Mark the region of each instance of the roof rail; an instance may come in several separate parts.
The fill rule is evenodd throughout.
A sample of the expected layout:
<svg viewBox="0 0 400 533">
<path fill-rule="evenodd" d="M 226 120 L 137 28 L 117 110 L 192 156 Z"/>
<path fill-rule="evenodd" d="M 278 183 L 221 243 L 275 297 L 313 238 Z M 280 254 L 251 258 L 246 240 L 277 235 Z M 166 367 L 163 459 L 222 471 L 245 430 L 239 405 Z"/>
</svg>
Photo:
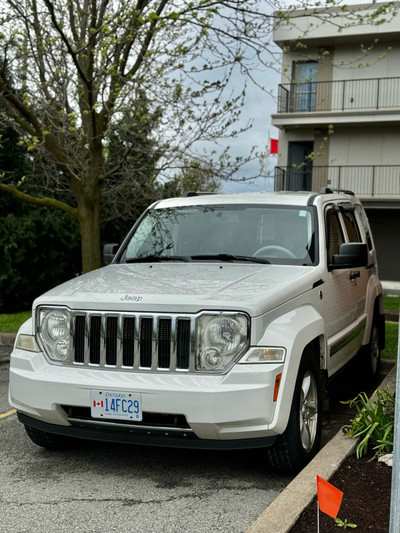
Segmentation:
<svg viewBox="0 0 400 533">
<path fill-rule="evenodd" d="M 355 196 L 354 192 L 349 190 L 343 189 L 332 189 L 328 187 L 321 187 L 318 192 L 310 196 L 307 203 L 309 206 L 313 205 L 315 198 L 320 195 L 327 194 L 341 193 L 346 194 L 353 196 Z"/>
<path fill-rule="evenodd" d="M 355 196 L 354 192 L 350 190 L 346 189 L 342 189 L 338 188 L 336 189 L 332 189 L 328 187 L 322 187 L 318 192 L 318 194 L 327 194 L 340 193 L 347 194 L 353 196 Z"/>
<path fill-rule="evenodd" d="M 219 194 L 219 193 L 215 192 L 211 192 L 203 191 L 205 192 L 188 191 L 190 192 L 186 192 L 181 196 L 186 197 L 192 197 L 204 195 L 208 195 Z"/>
<path fill-rule="evenodd" d="M 347 194 L 353 196 L 355 196 L 355 193 L 353 191 L 346 189 L 332 189 L 332 192 L 339 193 Z"/>
</svg>

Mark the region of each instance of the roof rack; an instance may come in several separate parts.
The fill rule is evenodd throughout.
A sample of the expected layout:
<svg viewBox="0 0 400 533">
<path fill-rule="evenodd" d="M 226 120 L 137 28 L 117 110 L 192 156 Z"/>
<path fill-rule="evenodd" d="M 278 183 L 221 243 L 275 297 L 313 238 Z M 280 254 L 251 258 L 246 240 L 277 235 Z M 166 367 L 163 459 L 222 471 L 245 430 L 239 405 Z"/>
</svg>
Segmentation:
<svg viewBox="0 0 400 533">
<path fill-rule="evenodd" d="M 205 191 L 203 192 L 190 191 L 182 194 L 183 197 L 192 197 L 204 195 L 210 195 L 219 194 L 216 192 L 207 192 Z"/>
<path fill-rule="evenodd" d="M 341 193 L 351 195 L 351 196 L 355 196 L 354 192 L 349 190 L 343 189 L 332 189 L 328 187 L 321 187 L 317 193 L 312 194 L 308 200 L 307 205 L 311 206 L 314 202 L 315 198 L 319 196 L 319 195 L 328 194 Z"/>
<path fill-rule="evenodd" d="M 355 196 L 354 192 L 350 190 L 346 189 L 332 189 L 328 187 L 323 187 L 317 192 L 320 194 L 327 194 L 340 193 L 347 194 L 353 196 Z"/>
</svg>

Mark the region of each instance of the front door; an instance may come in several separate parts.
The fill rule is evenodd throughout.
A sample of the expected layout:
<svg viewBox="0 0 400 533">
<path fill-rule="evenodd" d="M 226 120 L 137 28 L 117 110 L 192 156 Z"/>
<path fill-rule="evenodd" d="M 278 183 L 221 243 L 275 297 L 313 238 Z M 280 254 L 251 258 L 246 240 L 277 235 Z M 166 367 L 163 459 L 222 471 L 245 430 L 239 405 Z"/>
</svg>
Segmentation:
<svg viewBox="0 0 400 533">
<path fill-rule="evenodd" d="M 329 356 L 328 361 L 328 374 L 331 375 L 348 362 L 361 347 L 365 331 L 367 316 L 365 310 L 365 298 L 369 276 L 369 270 L 364 266 L 355 269 L 347 268 L 331 268 L 325 281 L 324 297 Z M 327 263 L 332 265 L 332 256 L 338 253 L 340 245 L 345 242 L 361 242 L 360 235 L 354 213 L 354 209 L 350 206 L 339 210 L 335 205 L 327 209 L 325 221 L 328 239 L 327 246 Z"/>
</svg>

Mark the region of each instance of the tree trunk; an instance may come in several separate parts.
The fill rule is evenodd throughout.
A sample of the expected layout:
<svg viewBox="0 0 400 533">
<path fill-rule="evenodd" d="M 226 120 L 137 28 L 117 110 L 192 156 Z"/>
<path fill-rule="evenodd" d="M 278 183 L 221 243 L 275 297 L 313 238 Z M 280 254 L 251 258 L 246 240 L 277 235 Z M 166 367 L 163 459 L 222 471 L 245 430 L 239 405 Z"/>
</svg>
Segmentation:
<svg viewBox="0 0 400 533">
<path fill-rule="evenodd" d="M 82 272 L 85 273 L 101 267 L 100 234 L 100 190 L 89 197 L 86 195 L 78 201 L 79 218 L 81 238 L 82 268 Z"/>
</svg>

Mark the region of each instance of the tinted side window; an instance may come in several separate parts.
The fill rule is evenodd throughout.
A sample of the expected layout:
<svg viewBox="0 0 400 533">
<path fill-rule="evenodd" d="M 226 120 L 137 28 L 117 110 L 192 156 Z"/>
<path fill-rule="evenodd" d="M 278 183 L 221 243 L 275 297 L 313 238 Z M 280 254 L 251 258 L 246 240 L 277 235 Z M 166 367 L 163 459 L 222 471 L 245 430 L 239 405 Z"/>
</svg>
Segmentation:
<svg viewBox="0 0 400 533">
<path fill-rule="evenodd" d="M 367 244 L 370 251 L 373 248 L 368 221 L 366 214 L 364 210 L 360 205 L 356 205 L 356 210 L 358 214 L 360 222 L 364 230 L 364 231 L 366 238 Z"/>
<path fill-rule="evenodd" d="M 327 242 L 328 264 L 332 264 L 332 256 L 339 253 L 339 249 L 341 244 L 345 242 L 345 240 L 341 228 L 337 209 L 331 208 L 326 211 L 327 238 Z"/>
<path fill-rule="evenodd" d="M 343 211 L 342 214 L 344 224 L 348 238 L 348 242 L 360 242 L 362 241 L 359 229 L 357 225 L 357 222 L 355 218 L 355 212 L 351 210 L 352 211 Z"/>
</svg>

